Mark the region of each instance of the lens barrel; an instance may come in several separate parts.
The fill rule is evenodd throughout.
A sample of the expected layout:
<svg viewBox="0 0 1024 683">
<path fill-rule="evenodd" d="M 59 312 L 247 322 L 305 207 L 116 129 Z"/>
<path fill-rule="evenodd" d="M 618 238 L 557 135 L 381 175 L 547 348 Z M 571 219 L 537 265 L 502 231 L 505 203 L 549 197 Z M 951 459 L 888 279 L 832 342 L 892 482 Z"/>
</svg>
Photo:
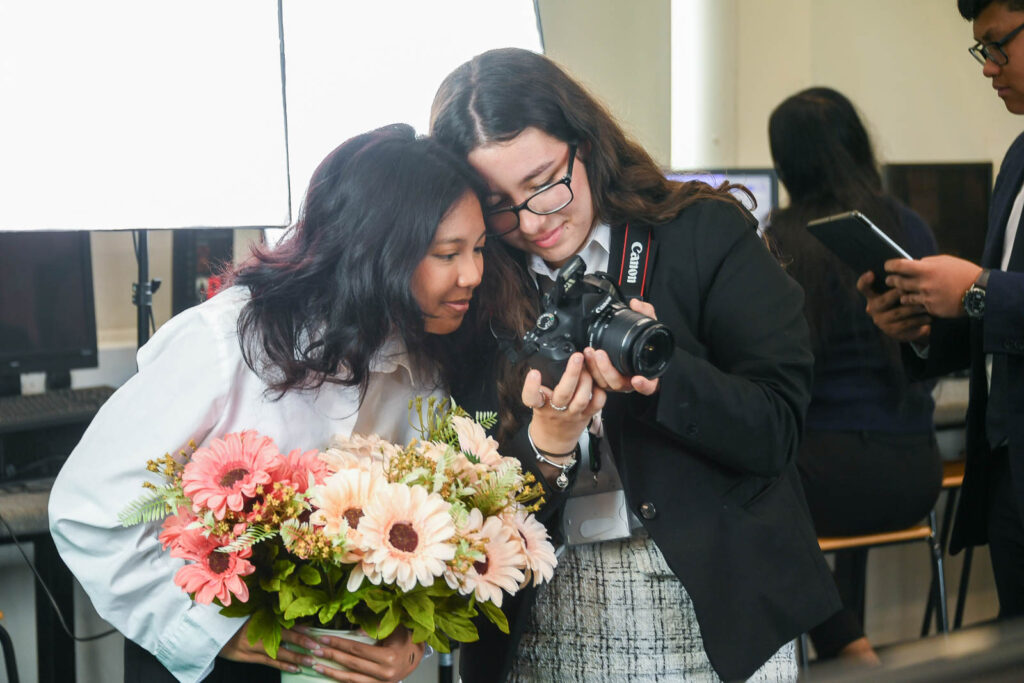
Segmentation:
<svg viewBox="0 0 1024 683">
<path fill-rule="evenodd" d="M 668 327 L 654 319 L 621 305 L 617 304 L 610 307 L 604 316 L 593 322 L 588 331 L 590 346 L 607 351 L 614 367 L 624 376 L 641 375 L 651 379 L 661 376 L 667 368 L 674 350 L 674 338 Z"/>
</svg>

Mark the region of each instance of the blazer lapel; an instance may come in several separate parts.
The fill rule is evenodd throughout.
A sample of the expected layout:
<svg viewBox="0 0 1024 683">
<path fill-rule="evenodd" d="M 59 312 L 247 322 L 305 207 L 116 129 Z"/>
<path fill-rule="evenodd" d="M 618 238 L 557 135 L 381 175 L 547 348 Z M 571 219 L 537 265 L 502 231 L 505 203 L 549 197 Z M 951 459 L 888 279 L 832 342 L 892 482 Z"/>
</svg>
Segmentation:
<svg viewBox="0 0 1024 683">
<path fill-rule="evenodd" d="M 999 268 L 1001 264 L 1002 250 L 1007 224 L 1014 201 L 1024 179 L 1024 153 L 1019 153 L 1005 159 L 994 190 L 989 215 L 989 223 L 981 265 L 988 268 Z M 1017 261 L 1024 257 L 1021 253 L 1021 246 L 1024 240 L 1015 239 L 1015 247 L 1012 261 Z M 1023 232 L 1018 228 L 1018 237 Z"/>
</svg>

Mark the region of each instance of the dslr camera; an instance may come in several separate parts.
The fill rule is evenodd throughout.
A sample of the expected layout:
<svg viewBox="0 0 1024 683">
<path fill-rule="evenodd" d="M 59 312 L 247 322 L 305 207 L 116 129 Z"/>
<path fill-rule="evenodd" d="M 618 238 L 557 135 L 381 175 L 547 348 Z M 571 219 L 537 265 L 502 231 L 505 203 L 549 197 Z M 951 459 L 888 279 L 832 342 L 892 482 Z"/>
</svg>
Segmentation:
<svg viewBox="0 0 1024 683">
<path fill-rule="evenodd" d="M 607 352 L 615 369 L 625 376 L 642 375 L 651 379 L 661 376 L 666 370 L 674 350 L 674 338 L 668 327 L 654 319 L 632 310 L 624 301 L 614 282 L 603 272 L 585 274 L 585 264 L 581 257 L 575 256 L 559 269 L 554 285 L 542 298 L 542 311 L 537 319 L 535 327 L 524 335 L 522 352 L 531 367 L 540 370 L 545 387 L 554 387 L 562 376 L 570 356 L 588 346 Z"/>
</svg>

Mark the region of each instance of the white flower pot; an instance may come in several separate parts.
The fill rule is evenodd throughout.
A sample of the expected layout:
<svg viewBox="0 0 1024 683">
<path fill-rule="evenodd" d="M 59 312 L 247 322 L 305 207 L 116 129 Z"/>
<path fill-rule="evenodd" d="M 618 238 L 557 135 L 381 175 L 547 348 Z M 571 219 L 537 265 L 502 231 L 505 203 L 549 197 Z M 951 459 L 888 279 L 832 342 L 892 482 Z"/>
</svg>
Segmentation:
<svg viewBox="0 0 1024 683">
<path fill-rule="evenodd" d="M 357 630 L 342 630 L 312 627 L 306 627 L 307 634 L 314 639 L 322 635 L 351 639 L 362 643 L 373 644 L 375 640 Z M 334 680 L 317 672 L 313 669 L 303 666 L 298 673 L 281 672 L 281 683 L 316 683 L 327 680 Z M 329 667 L 343 671 L 349 671 L 348 668 L 332 660 L 313 656 L 314 661 L 325 667 Z M 282 643 L 282 646 L 297 652 L 308 653 L 306 649 L 291 643 Z"/>
</svg>

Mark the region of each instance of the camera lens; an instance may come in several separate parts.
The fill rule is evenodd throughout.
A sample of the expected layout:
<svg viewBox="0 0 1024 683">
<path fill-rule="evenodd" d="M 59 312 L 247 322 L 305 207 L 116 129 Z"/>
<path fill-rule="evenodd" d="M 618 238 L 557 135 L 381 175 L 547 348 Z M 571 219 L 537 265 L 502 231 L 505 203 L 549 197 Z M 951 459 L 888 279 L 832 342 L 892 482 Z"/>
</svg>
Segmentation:
<svg viewBox="0 0 1024 683">
<path fill-rule="evenodd" d="M 645 329 L 633 345 L 633 365 L 637 374 L 652 378 L 659 376 L 664 372 L 673 353 L 674 339 L 666 326 L 660 324 L 656 324 Z"/>
<path fill-rule="evenodd" d="M 619 304 L 610 307 L 610 312 L 594 323 L 589 330 L 589 343 L 593 348 L 606 350 L 614 366 L 621 374 L 630 376 L 639 374 L 653 379 L 664 373 L 673 354 L 674 339 L 668 327 L 656 320 L 636 312 Z"/>
</svg>

